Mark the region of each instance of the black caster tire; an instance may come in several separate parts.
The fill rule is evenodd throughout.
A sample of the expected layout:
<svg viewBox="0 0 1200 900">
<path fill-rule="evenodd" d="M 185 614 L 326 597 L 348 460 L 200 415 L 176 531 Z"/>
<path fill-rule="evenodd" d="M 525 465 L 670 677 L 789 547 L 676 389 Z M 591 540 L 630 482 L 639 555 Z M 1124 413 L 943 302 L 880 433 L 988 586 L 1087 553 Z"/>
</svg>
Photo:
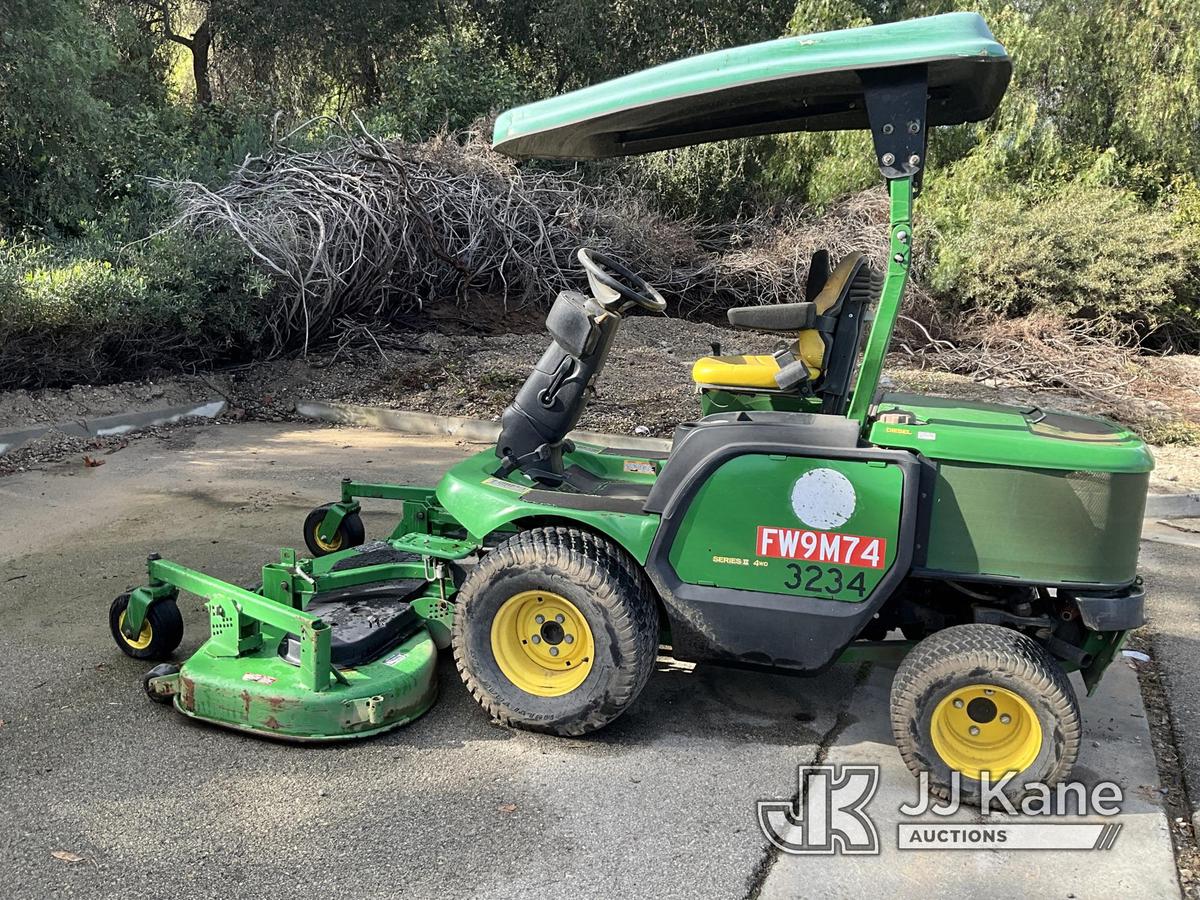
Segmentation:
<svg viewBox="0 0 1200 900">
<path fill-rule="evenodd" d="M 1015 773 L 1002 792 L 1016 805 L 1036 782 L 1053 786 L 1069 777 L 1079 752 L 1082 726 L 1077 699 L 1063 669 L 1040 643 L 1010 628 L 984 624 L 968 624 L 943 629 L 924 639 L 909 653 L 897 671 L 891 690 L 891 726 L 902 758 L 914 776 L 928 771 L 930 793 L 948 799 L 954 774 L 958 773 L 962 800 L 979 806 L 984 772 L 994 787 L 1007 773 Z"/>
<path fill-rule="evenodd" d="M 109 619 L 111 633 L 116 644 L 125 654 L 133 658 L 147 660 L 167 659 L 183 640 L 184 627 L 182 616 L 174 599 L 159 600 L 149 607 L 140 633 L 136 639 L 127 638 L 121 629 L 130 595 L 127 591 L 115 598 L 110 607 Z"/>
<path fill-rule="evenodd" d="M 329 508 L 335 504 L 329 503 L 313 509 L 306 517 L 303 528 L 303 535 L 306 546 L 314 558 L 362 545 L 365 541 L 365 527 L 359 514 L 355 512 L 344 517 L 330 541 L 323 541 L 317 533 Z"/>
<path fill-rule="evenodd" d="M 620 716 L 637 698 L 653 670 L 658 648 L 658 613 L 654 591 L 638 565 L 619 547 L 596 535 L 560 526 L 523 531 L 489 552 L 467 578 L 455 601 L 452 643 L 457 668 L 471 695 L 499 724 L 561 735 L 580 735 L 597 730 Z"/>
<path fill-rule="evenodd" d="M 150 684 L 151 680 L 162 676 L 178 674 L 180 667 L 169 663 L 165 663 L 155 666 L 142 676 L 142 687 L 148 698 L 153 702 L 164 705 L 173 704 L 173 695 L 161 694 L 151 691 Z"/>
</svg>

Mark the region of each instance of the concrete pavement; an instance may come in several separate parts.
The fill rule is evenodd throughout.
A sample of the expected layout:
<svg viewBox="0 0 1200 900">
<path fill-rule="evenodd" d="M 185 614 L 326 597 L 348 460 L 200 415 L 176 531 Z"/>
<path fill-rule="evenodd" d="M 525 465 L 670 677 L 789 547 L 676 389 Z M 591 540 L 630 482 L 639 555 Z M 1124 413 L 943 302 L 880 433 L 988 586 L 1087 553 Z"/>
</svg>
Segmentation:
<svg viewBox="0 0 1200 900">
<path fill-rule="evenodd" d="M 797 764 L 865 758 L 882 765 L 885 791 L 871 806 L 887 835 L 896 795 L 912 796 L 913 785 L 886 733 L 886 669 L 842 665 L 813 680 L 663 663 L 637 705 L 611 728 L 586 739 L 566 740 L 496 729 L 466 695 L 449 660 L 441 663 L 442 699 L 427 716 L 408 728 L 362 743 L 315 747 L 274 744 L 199 725 L 145 700 L 137 680 L 147 666 L 120 655 L 107 632 L 110 598 L 140 580 L 145 553 L 153 549 L 237 582 L 249 582 L 280 545 L 299 544 L 299 526 L 310 507 L 333 498 L 341 474 L 432 484 L 448 465 L 479 448 L 370 430 L 246 424 L 183 429 L 166 440 L 137 440 L 93 469 L 73 461 L 0 480 L 0 740 L 0 881 L 6 896 L 247 897 L 293 892 L 331 897 L 570 895 L 574 897 L 821 896 L 881 892 L 993 896 L 981 887 L 1022 885 L 1038 896 L 1171 896 L 1174 873 L 1148 740 L 1138 729 L 1139 699 L 1126 671 L 1115 671 L 1099 697 L 1087 702 L 1084 777 L 1116 777 L 1137 796 L 1119 843 L 1108 853 L 943 853 L 906 860 L 887 844 L 877 859 L 779 857 L 771 853 L 755 822 L 755 800 L 794 795 Z M 188 630 L 181 653 L 190 652 L 207 634 L 199 602 L 181 601 Z M 393 520 L 382 503 L 365 515 L 369 535 L 386 532 Z"/>
<path fill-rule="evenodd" d="M 1097 695 L 1080 698 L 1086 731 L 1074 776 L 1090 786 L 1101 780 L 1119 783 L 1125 799 L 1115 821 L 1122 826 L 1111 851 L 918 850 L 897 850 L 897 830 L 902 822 L 919 821 L 942 827 L 946 824 L 975 824 L 992 821 L 965 807 L 945 821 L 930 813 L 911 820 L 900 815 L 899 807 L 916 799 L 915 783 L 894 748 L 887 720 L 888 700 L 893 671 L 876 666 L 853 699 L 852 707 L 860 718 L 840 735 L 824 761 L 837 764 L 881 764 L 881 785 L 869 807 L 882 841 L 879 856 L 853 858 L 830 856 L 775 856 L 760 893 L 761 900 L 788 900 L 810 896 L 813 883 L 834 883 L 840 896 L 989 898 L 1019 900 L 1031 897 L 1085 898 L 1174 897 L 1180 895 L 1168 824 L 1157 789 L 1158 779 L 1136 673 L 1122 660 L 1109 670 Z M 1109 820 L 1094 816 L 1072 817 L 1061 821 L 1101 823 Z M 998 821 L 1037 822 L 1035 817 L 1019 816 Z"/>
<path fill-rule="evenodd" d="M 1148 624 L 1145 630 L 1150 638 L 1150 651 L 1160 666 L 1189 798 L 1194 825 L 1200 825 L 1200 729 L 1200 536 L 1147 522 L 1156 539 L 1144 542 L 1139 565 L 1146 583 Z"/>
</svg>

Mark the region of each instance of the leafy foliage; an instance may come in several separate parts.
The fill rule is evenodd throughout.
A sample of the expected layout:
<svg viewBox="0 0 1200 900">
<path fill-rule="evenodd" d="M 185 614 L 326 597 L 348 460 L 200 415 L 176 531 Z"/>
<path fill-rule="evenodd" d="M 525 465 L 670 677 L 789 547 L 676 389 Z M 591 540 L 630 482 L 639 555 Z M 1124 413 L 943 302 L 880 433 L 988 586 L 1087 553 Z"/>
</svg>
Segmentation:
<svg viewBox="0 0 1200 900">
<path fill-rule="evenodd" d="M 264 311 L 261 302 L 271 285 L 251 266 L 243 248 L 219 237 L 199 240 L 163 234 L 134 247 L 120 248 L 91 244 L 66 249 L 41 243 L 0 243 L 0 385 L 30 387 L 138 376 L 153 368 L 247 358 L 253 354 L 261 338 Z"/>
<path fill-rule="evenodd" d="M 958 303 L 1014 317 L 1040 311 L 1138 326 L 1143 333 L 1171 326 L 1195 333 L 1200 327 L 1200 309 L 1183 299 L 1195 297 L 1200 289 L 1200 231 L 1175 228 L 1170 216 L 1162 210 L 1145 209 L 1132 192 L 1071 182 L 1045 196 L 1006 195 L 993 199 L 978 199 L 943 227 L 943 233 L 955 236 L 939 241 L 940 251 L 929 275 L 932 286 Z"/>
</svg>

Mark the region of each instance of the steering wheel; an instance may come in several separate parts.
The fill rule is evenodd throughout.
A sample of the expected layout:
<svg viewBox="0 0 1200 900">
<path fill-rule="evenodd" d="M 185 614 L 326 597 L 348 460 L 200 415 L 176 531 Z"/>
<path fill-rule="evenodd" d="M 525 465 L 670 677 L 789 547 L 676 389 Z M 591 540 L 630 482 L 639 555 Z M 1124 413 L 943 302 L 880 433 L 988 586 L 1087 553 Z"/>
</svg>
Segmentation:
<svg viewBox="0 0 1200 900">
<path fill-rule="evenodd" d="M 600 252 L 579 248 L 577 255 L 587 274 L 593 295 L 603 307 L 615 306 L 618 299 L 650 312 L 660 313 L 666 310 L 666 302 L 659 292 L 642 278 L 614 259 Z"/>
</svg>

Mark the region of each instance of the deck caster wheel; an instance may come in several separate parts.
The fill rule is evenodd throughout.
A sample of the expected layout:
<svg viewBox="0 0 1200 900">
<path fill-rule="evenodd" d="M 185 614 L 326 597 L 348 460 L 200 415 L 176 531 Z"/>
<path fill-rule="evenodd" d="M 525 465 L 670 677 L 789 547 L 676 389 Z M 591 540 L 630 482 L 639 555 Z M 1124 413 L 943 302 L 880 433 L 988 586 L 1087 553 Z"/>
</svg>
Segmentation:
<svg viewBox="0 0 1200 900">
<path fill-rule="evenodd" d="M 479 704 L 501 724 L 563 735 L 580 735 L 599 729 L 618 717 L 638 696 L 652 672 L 658 645 L 658 615 L 652 589 L 636 564 L 620 548 L 592 534 L 562 527 L 533 529 L 516 535 L 488 553 L 467 579 L 456 599 L 452 643 L 456 664 L 466 686 Z"/>
<path fill-rule="evenodd" d="M 182 642 L 184 627 L 182 616 L 175 601 L 171 599 L 158 600 L 149 607 L 139 635 L 132 638 L 125 635 L 122 629 L 130 595 L 127 591 L 115 598 L 110 607 L 109 619 L 111 633 L 117 645 L 126 655 L 138 659 L 166 659 Z"/>
<path fill-rule="evenodd" d="M 364 544 L 365 538 L 365 527 L 358 512 L 351 513 L 343 518 L 336 531 L 328 540 L 322 539 L 318 533 L 328 509 L 335 504 L 331 503 L 314 508 L 307 516 L 303 528 L 303 534 L 306 546 L 314 557 L 318 557 Z"/>
<path fill-rule="evenodd" d="M 150 685 L 151 680 L 164 676 L 179 674 L 180 667 L 172 664 L 161 664 L 151 669 L 143 675 L 142 680 L 143 689 L 149 699 L 157 704 L 172 704 L 174 695 L 155 692 Z"/>
<path fill-rule="evenodd" d="M 1069 777 L 1078 754 L 1082 728 L 1077 700 L 1065 673 L 1040 643 L 1012 629 L 994 625 L 970 624 L 946 628 L 922 640 L 907 656 L 897 672 L 891 689 L 891 721 L 893 734 L 904 761 L 914 775 L 927 771 L 931 793 L 944 799 L 950 796 L 953 773 L 958 773 L 962 800 L 979 805 L 981 782 L 985 775 L 994 786 L 1008 773 L 1014 773 L 1002 792 L 1016 804 L 1033 783 L 1053 785 Z"/>
</svg>

